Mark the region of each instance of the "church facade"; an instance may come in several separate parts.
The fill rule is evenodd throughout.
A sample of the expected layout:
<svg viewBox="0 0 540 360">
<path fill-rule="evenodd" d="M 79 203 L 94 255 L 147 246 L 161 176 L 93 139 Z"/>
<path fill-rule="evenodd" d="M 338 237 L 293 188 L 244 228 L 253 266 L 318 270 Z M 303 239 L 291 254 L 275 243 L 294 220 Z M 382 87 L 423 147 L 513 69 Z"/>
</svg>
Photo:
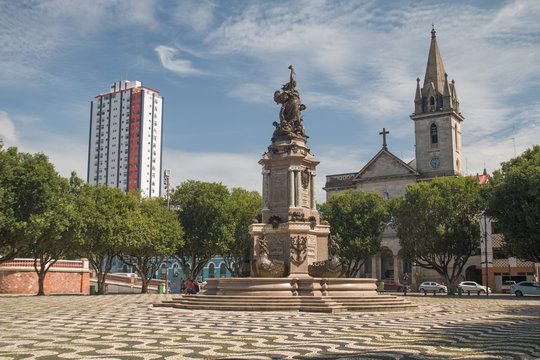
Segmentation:
<svg viewBox="0 0 540 360">
<path fill-rule="evenodd" d="M 415 159 L 407 163 L 390 152 L 386 142 L 386 135 L 390 133 L 384 129 L 379 133 L 384 138 L 381 150 L 358 172 L 330 175 L 326 177 L 325 191 L 327 199 L 331 196 L 351 189 L 378 193 L 387 199 L 404 195 L 407 185 L 432 179 L 438 177 L 449 177 L 462 176 L 461 125 L 464 119 L 459 110 L 459 104 L 454 81 L 449 82 L 438 47 L 435 30 L 432 28 L 430 46 L 424 81 L 422 87 L 418 77 L 414 102 L 414 112 L 410 117 L 414 122 L 415 144 Z M 396 232 L 388 227 L 383 234 L 382 252 L 365 263 L 362 276 L 374 277 L 380 279 L 389 279 L 401 282 L 406 273 L 412 283 L 423 281 L 443 281 L 435 272 L 413 266 L 401 257 L 401 249 Z M 480 257 L 474 256 L 469 261 L 463 279 L 481 282 Z"/>
</svg>

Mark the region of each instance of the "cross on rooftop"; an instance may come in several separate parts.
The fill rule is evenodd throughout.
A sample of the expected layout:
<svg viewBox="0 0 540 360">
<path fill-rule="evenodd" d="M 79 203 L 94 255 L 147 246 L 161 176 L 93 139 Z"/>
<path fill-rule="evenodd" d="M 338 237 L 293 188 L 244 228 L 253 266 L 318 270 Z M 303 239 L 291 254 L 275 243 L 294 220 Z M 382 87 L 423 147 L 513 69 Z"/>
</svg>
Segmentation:
<svg viewBox="0 0 540 360">
<path fill-rule="evenodd" d="M 386 149 L 387 149 L 386 136 L 386 134 L 390 134 L 388 133 L 390 132 L 385 130 L 387 129 L 383 128 L 383 131 L 379 133 L 379 135 L 383 135 L 383 148 Z"/>
</svg>

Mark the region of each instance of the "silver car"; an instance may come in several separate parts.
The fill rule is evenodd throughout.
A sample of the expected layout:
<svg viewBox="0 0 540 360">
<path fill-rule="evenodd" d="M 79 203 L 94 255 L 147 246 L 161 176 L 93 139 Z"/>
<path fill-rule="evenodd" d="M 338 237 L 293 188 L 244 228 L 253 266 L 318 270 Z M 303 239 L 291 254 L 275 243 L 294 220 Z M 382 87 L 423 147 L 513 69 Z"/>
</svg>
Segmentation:
<svg viewBox="0 0 540 360">
<path fill-rule="evenodd" d="M 536 282 L 532 281 L 522 281 L 515 285 L 511 285 L 510 289 L 510 293 L 517 295 L 515 296 L 532 295 L 540 295 L 540 284 Z"/>
<path fill-rule="evenodd" d="M 420 284 L 419 289 L 420 292 L 438 292 L 442 293 L 443 292 L 447 292 L 447 287 L 436 282 L 424 282 Z"/>
<path fill-rule="evenodd" d="M 461 282 L 458 286 L 458 288 L 461 288 L 464 293 L 471 292 L 477 293 L 479 295 L 485 293 L 486 293 L 486 287 L 477 283 L 473 281 L 463 281 L 465 282 Z M 488 293 L 491 293 L 491 289 L 488 287 L 487 289 Z"/>
</svg>

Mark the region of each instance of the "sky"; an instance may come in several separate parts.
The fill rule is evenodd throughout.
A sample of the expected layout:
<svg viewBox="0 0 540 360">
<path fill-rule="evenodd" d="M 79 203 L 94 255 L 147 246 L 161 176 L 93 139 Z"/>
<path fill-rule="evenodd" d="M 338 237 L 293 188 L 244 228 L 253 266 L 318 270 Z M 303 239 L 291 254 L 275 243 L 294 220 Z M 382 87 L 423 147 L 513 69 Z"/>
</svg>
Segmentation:
<svg viewBox="0 0 540 360">
<path fill-rule="evenodd" d="M 72 170 L 86 180 L 91 100 L 97 95 L 109 92 L 110 83 L 122 80 L 138 80 L 164 97 L 163 168 L 171 170 L 171 183 L 173 187 L 188 179 L 220 182 L 227 186 L 262 191 L 260 158 L 270 144 L 274 121 L 279 121 L 279 108 L 272 96 L 289 79 L 288 65 L 294 65 L 300 98 L 307 108 L 302 112 L 309 146 L 320 163 L 317 168 L 318 202 L 324 201 L 325 175 L 358 171 L 382 148 L 381 130 L 387 128 L 388 150 L 406 162 L 414 158 L 414 122 L 408 117 L 413 111 L 417 76 L 423 81 L 433 23 L 448 79 L 454 79 L 464 121 L 462 125 L 463 167 L 466 175 L 493 171 L 540 140 L 540 1 L 334 1 L 330 0 L 282 1 L 262 1 L 52 0 L 48 1 L 0 0 L 0 136 L 6 146 L 17 146 L 21 152 L 45 152 L 61 175 L 68 177 Z"/>
</svg>

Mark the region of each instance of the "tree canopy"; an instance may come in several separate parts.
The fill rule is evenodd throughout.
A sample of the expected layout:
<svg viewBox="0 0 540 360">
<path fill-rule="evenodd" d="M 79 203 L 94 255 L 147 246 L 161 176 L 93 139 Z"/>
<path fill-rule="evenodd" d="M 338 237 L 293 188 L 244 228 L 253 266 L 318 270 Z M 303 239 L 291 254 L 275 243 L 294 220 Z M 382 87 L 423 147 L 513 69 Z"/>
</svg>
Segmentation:
<svg viewBox="0 0 540 360">
<path fill-rule="evenodd" d="M 349 261 L 346 277 L 356 277 L 365 261 L 380 251 L 382 236 L 385 226 L 389 219 L 389 212 L 384 198 L 376 193 L 367 193 L 356 190 L 350 190 L 330 197 L 325 203 L 318 206 L 322 217 L 331 225 L 331 232 L 341 249 L 340 255 Z"/>
<path fill-rule="evenodd" d="M 39 153 L 32 155 L 18 152 L 16 148 L 9 148 L 6 152 L 0 151 L 0 167 L 2 167 L 0 178 L 2 197 L 2 226 L 0 238 L 2 255 L 5 259 L 16 256 L 28 256 L 34 259 L 34 268 L 38 276 L 38 295 L 44 295 L 43 282 L 46 274 L 51 266 L 59 259 L 67 255 L 74 250 L 75 244 L 82 231 L 82 218 L 75 208 L 73 195 L 68 180 L 60 176 L 44 154 Z"/>
<path fill-rule="evenodd" d="M 233 244 L 236 225 L 231 209 L 230 195 L 227 187 L 219 183 L 211 183 L 189 180 L 177 187 L 171 195 L 171 205 L 175 207 L 179 219 L 185 234 L 185 243 L 176 253 L 176 257 L 182 267 L 184 278 L 189 282 L 196 280 L 210 259 L 217 255 L 225 254 L 229 252 Z"/>
<path fill-rule="evenodd" d="M 408 186 L 404 198 L 396 198 L 392 200 L 392 207 L 393 225 L 397 231 L 404 257 L 427 269 L 433 269 L 444 277 L 451 293 L 454 291 L 455 283 L 470 256 L 476 251 L 480 244 L 479 233 L 479 216 L 483 209 L 483 203 L 478 182 L 475 178 L 460 178 L 438 178 L 428 183 L 417 183 Z"/>
<path fill-rule="evenodd" d="M 175 213 L 167 209 L 165 201 L 161 198 L 152 198 L 150 199 L 142 199 L 136 202 L 137 206 L 130 211 L 122 222 L 121 239 L 121 252 L 120 257 L 123 262 L 135 268 L 141 276 L 142 286 L 142 293 L 147 293 L 149 280 L 157 272 L 161 263 L 169 257 L 173 256 L 184 243 L 183 232 L 182 228 Z M 131 194 L 127 196 L 139 198 L 137 194 Z"/>
<path fill-rule="evenodd" d="M 249 273 L 249 262 L 244 263 L 244 259 L 249 261 L 249 250 L 251 246 L 251 236 L 249 233 L 249 226 L 253 218 L 260 214 L 262 206 L 262 199 L 258 192 L 254 191 L 250 191 L 240 188 L 233 188 L 230 195 L 230 210 L 235 223 L 234 236 L 234 241 L 229 244 L 227 251 L 223 254 L 227 268 L 231 273 L 233 277 L 238 277 L 244 274 L 245 270 Z M 247 269 L 245 269 L 245 264 L 247 264 Z"/>
<path fill-rule="evenodd" d="M 501 170 L 495 171 L 492 178 L 486 187 L 487 209 L 486 214 L 496 220 L 499 231 L 504 235 L 504 249 L 507 254 L 525 260 L 540 262 L 540 146 L 536 145 L 526 151 L 522 155 L 502 164 Z"/>
<path fill-rule="evenodd" d="M 106 276 L 111 271 L 113 259 L 121 253 L 122 227 L 123 221 L 138 204 L 136 199 L 125 194 L 122 190 L 104 185 L 85 185 L 75 186 L 76 201 L 77 209 L 81 213 L 84 225 L 84 234 L 80 237 L 77 249 L 79 255 L 88 259 L 97 276 L 98 294 L 103 294 L 105 289 L 104 285 Z M 72 176 L 71 184 L 81 183 Z"/>
<path fill-rule="evenodd" d="M 17 220 L 15 216 L 15 207 L 17 200 L 17 168 L 21 166 L 25 154 L 20 154 L 14 146 L 5 150 L 0 140 L 0 262 L 9 261 L 18 255 L 22 250 L 22 243 L 16 236 L 16 228 Z"/>
</svg>

